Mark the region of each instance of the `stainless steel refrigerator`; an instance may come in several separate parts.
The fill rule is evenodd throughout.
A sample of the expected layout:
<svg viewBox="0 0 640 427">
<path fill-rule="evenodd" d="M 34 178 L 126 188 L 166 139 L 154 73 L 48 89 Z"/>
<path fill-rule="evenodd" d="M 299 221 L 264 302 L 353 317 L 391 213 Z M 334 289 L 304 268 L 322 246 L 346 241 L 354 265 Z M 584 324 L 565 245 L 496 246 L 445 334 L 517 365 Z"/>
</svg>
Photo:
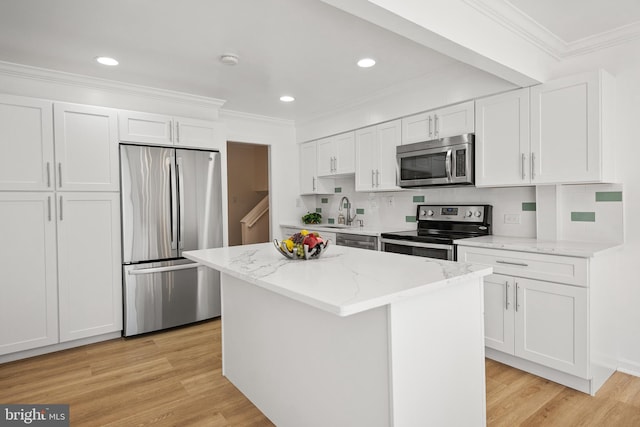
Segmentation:
<svg viewBox="0 0 640 427">
<path fill-rule="evenodd" d="M 220 153 L 213 151 L 194 150 L 121 144 L 120 149 L 123 280 L 124 292 L 124 337 L 191 323 L 220 315 L 220 285 L 219 272 L 198 265 L 182 257 L 182 251 L 222 246 L 222 214 Z"/>
</svg>

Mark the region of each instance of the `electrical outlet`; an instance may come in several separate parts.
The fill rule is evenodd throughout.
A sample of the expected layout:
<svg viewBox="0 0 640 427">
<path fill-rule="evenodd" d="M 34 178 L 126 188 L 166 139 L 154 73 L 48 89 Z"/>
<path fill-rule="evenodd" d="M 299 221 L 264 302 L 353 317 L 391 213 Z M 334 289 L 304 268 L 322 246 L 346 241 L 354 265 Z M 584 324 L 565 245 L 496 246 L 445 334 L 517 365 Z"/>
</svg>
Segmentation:
<svg viewBox="0 0 640 427">
<path fill-rule="evenodd" d="M 387 204 L 389 207 L 393 207 L 394 205 L 394 197 L 392 196 L 388 196 L 387 200 Z"/>
<path fill-rule="evenodd" d="M 504 223 L 507 224 L 520 224 L 520 214 L 505 214 L 504 217 Z"/>
</svg>

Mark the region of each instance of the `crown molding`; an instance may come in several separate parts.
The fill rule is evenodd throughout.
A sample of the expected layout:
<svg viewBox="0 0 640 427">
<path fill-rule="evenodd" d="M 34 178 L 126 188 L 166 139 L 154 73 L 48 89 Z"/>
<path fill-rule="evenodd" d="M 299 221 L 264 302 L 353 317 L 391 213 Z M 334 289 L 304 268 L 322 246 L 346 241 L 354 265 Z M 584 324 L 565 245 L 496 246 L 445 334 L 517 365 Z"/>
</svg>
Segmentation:
<svg viewBox="0 0 640 427">
<path fill-rule="evenodd" d="M 248 120 L 261 122 L 279 126 L 288 127 L 295 127 L 295 121 L 293 120 L 274 117 L 261 115 L 257 114 L 225 109 L 221 109 L 219 112 L 220 118 L 232 118 L 244 120 Z"/>
<path fill-rule="evenodd" d="M 47 69 L 8 62 L 0 61 L 0 75 L 43 82 L 51 84 L 76 87 L 101 91 L 116 94 L 122 94 L 156 100 L 166 101 L 218 110 L 227 101 L 220 99 L 207 97 L 169 90 L 119 82 L 105 79 Z"/>
<path fill-rule="evenodd" d="M 461 0 L 466 4 L 504 27 L 519 37 L 527 41 L 558 60 L 583 55 L 624 43 L 640 38 L 640 21 L 571 42 L 567 42 L 553 33 L 507 0 Z"/>
</svg>

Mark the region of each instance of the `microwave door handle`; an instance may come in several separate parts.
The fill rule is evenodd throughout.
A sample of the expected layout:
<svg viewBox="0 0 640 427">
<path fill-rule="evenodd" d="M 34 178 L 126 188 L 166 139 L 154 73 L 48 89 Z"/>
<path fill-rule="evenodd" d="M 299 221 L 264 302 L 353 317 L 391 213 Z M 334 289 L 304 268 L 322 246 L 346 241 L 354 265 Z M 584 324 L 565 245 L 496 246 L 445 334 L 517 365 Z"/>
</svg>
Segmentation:
<svg viewBox="0 0 640 427">
<path fill-rule="evenodd" d="M 447 150 L 447 151 L 445 163 L 447 176 L 449 182 L 453 181 L 452 180 L 452 151 L 451 149 Z"/>
</svg>

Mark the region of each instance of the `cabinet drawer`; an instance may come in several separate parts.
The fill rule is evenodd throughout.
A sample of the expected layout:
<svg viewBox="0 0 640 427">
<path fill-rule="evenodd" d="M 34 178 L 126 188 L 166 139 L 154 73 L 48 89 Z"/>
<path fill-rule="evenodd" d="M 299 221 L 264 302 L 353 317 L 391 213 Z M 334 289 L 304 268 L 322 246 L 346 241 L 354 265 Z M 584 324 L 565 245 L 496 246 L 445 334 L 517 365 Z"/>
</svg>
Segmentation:
<svg viewBox="0 0 640 427">
<path fill-rule="evenodd" d="M 588 259 L 556 255 L 549 255 L 505 250 L 458 246 L 458 260 L 462 262 L 477 263 L 492 266 L 495 273 L 563 283 L 585 287 L 588 287 Z"/>
</svg>

